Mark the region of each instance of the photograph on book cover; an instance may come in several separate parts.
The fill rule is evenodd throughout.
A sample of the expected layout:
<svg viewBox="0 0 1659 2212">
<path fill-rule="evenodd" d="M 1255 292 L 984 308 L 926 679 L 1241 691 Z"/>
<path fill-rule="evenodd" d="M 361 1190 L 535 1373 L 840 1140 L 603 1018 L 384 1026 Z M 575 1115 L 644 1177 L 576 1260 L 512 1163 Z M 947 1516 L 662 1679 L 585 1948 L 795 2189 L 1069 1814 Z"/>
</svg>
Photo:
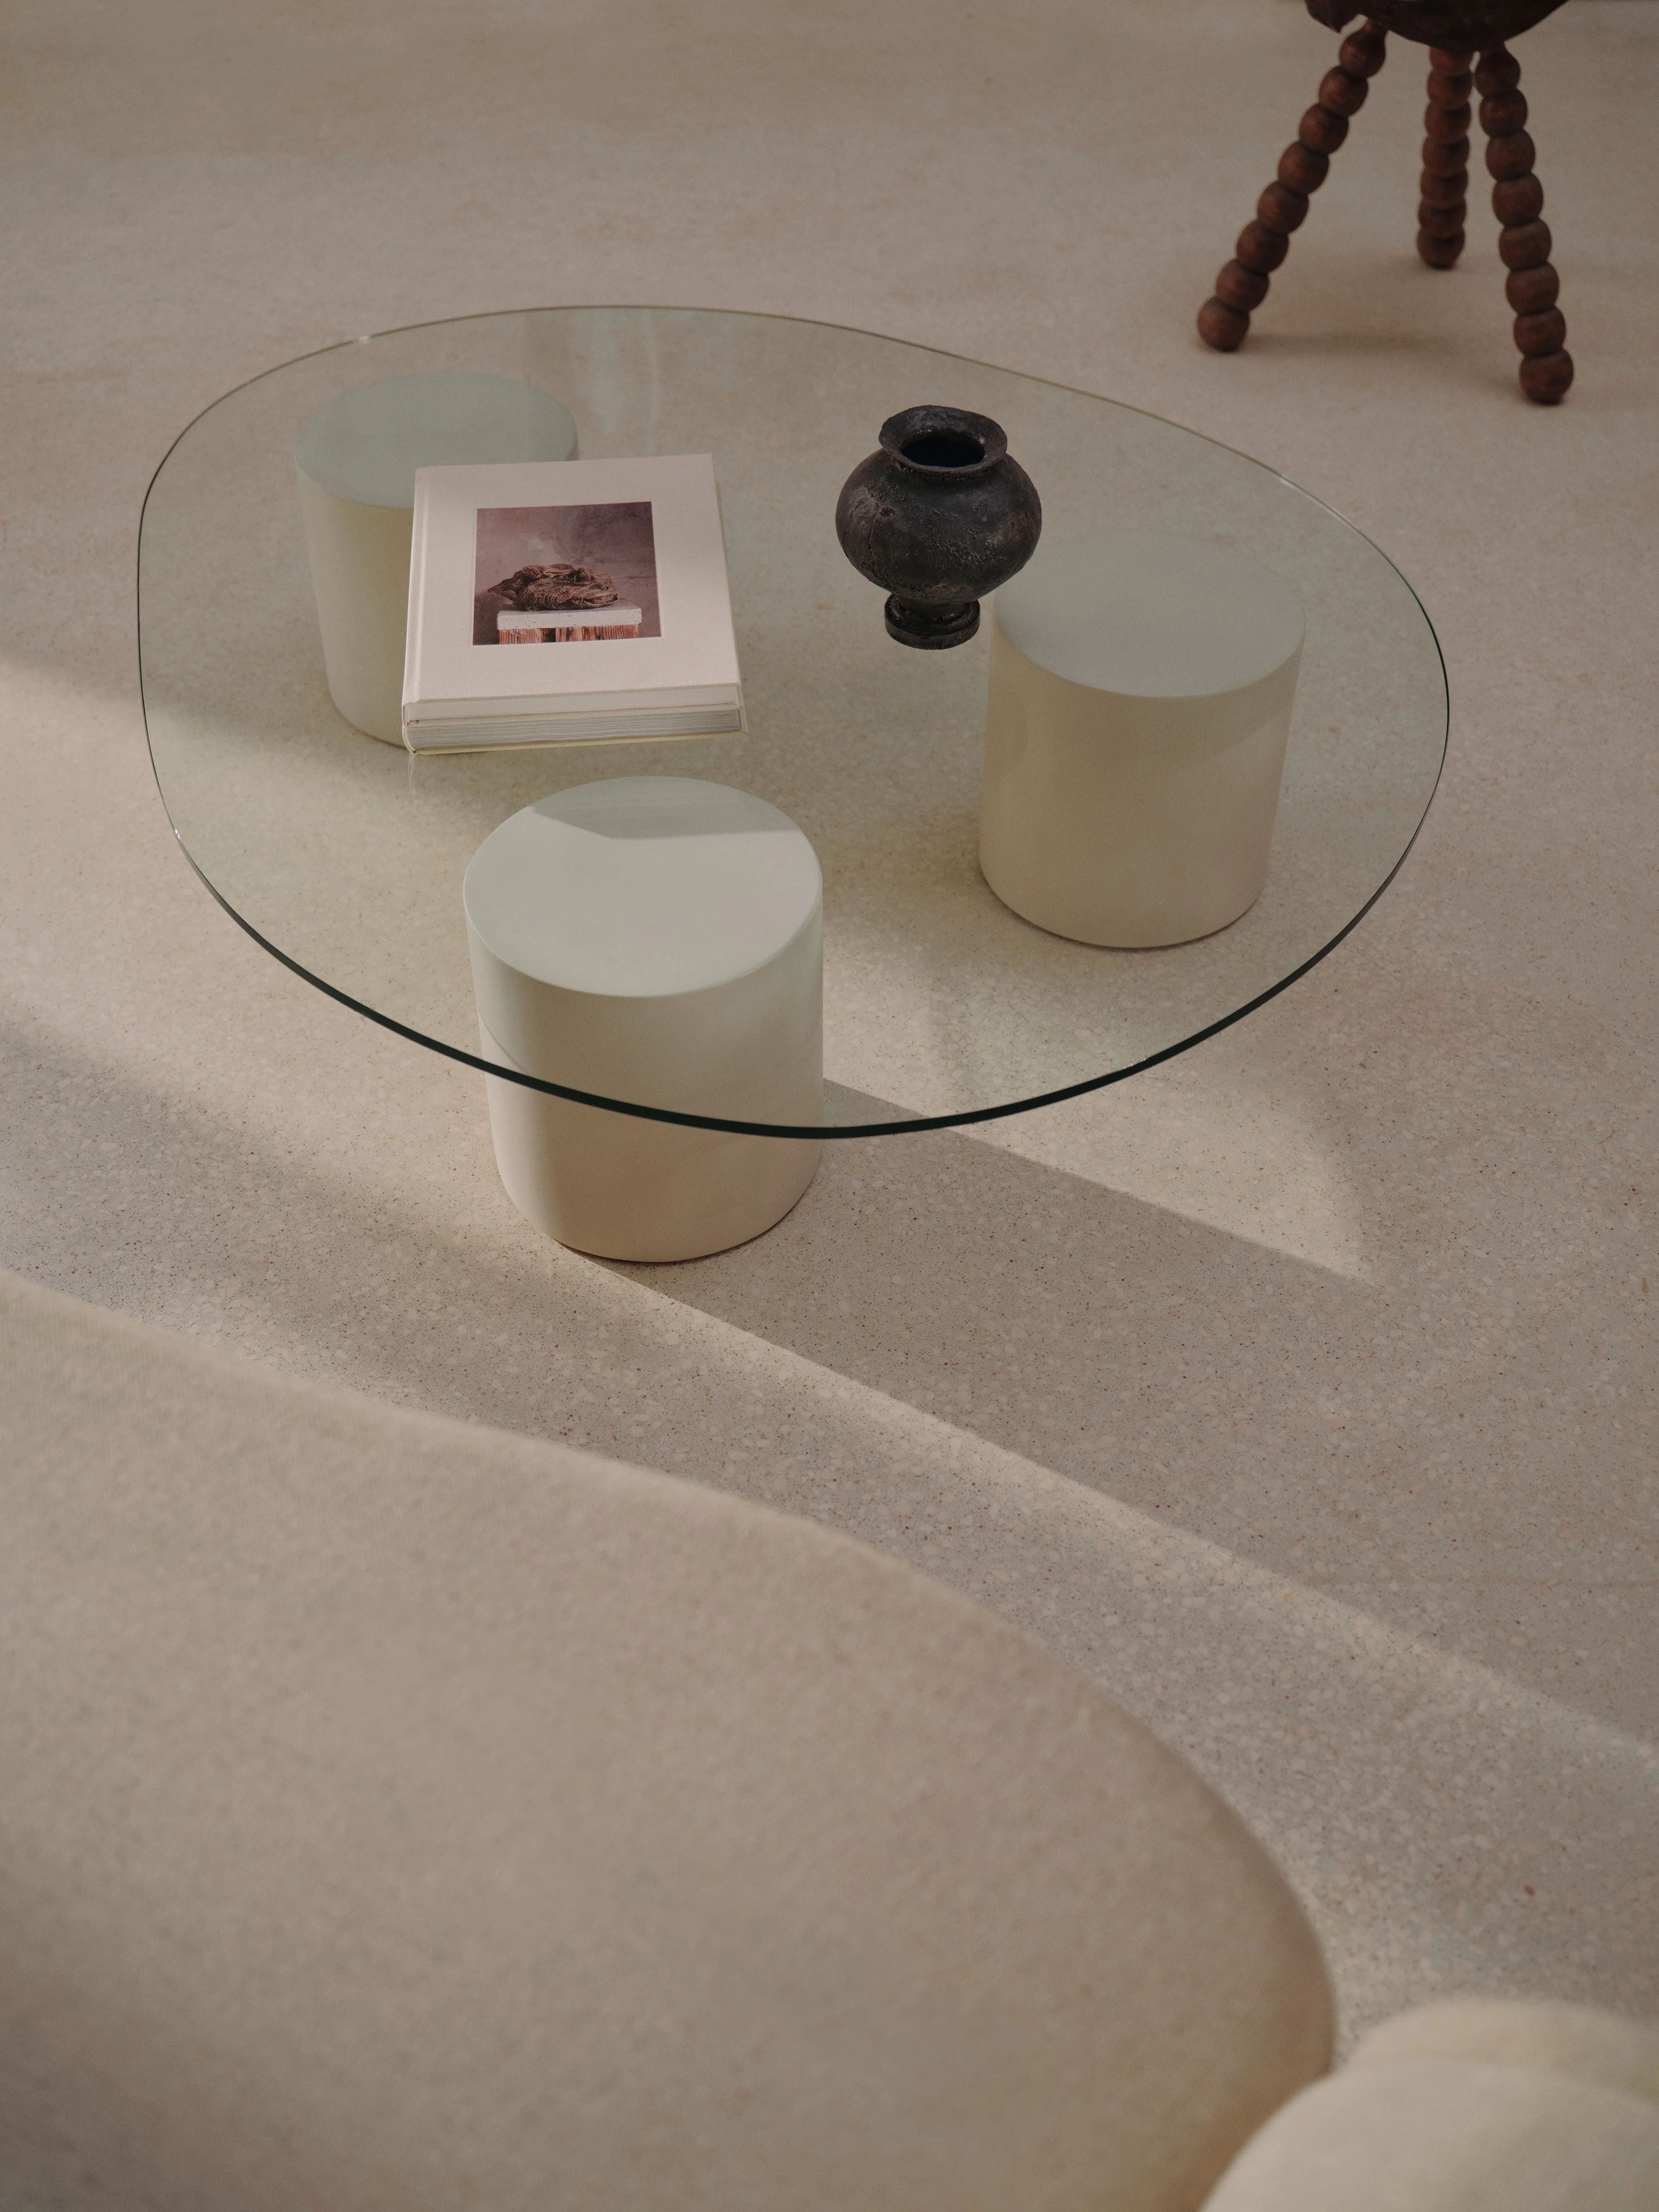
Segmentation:
<svg viewBox="0 0 1659 2212">
<path fill-rule="evenodd" d="M 661 634 L 652 504 L 648 500 L 551 507 L 481 507 L 476 513 L 473 644 L 538 644 L 659 637 Z"/>
</svg>

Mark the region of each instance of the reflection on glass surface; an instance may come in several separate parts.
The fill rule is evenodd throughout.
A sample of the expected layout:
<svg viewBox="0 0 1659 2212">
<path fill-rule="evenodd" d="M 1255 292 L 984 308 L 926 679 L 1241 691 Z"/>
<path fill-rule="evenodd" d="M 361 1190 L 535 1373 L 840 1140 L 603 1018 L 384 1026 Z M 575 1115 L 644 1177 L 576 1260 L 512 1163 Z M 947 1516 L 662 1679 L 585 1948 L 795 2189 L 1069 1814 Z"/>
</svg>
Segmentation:
<svg viewBox="0 0 1659 2212">
<path fill-rule="evenodd" d="M 794 818 L 819 852 L 825 881 L 825 1135 L 981 1119 L 1118 1079 L 1213 1031 L 1291 980 L 1350 928 L 1402 860 L 1431 797 L 1445 749 L 1447 690 L 1433 631 L 1399 572 L 1347 522 L 1263 465 L 1129 407 L 882 337 L 784 319 L 678 310 L 589 307 L 476 317 L 353 342 L 284 366 L 228 394 L 190 426 L 158 471 L 145 507 L 140 548 L 141 662 L 149 740 L 164 802 L 191 860 L 231 914 L 309 979 L 425 1043 L 480 1065 L 459 886 L 471 854 L 507 814 L 557 789 L 616 774 L 690 775 L 754 791 Z M 993 416 L 1043 495 L 1046 534 L 1097 525 L 1185 530 L 1248 550 L 1298 587 L 1308 635 L 1267 890 L 1243 920 L 1209 939 L 1166 951 L 1118 952 L 1071 944 L 1018 920 L 987 888 L 975 860 L 988 639 L 945 653 L 911 653 L 885 637 L 879 595 L 846 564 L 832 526 L 837 489 L 889 414 L 926 400 Z M 709 451 L 721 491 L 749 737 L 538 748 L 416 760 L 349 726 L 329 702 L 295 487 L 294 433 L 325 400 L 376 378 L 438 369 L 489 370 L 539 385 L 574 412 L 584 458 Z"/>
</svg>

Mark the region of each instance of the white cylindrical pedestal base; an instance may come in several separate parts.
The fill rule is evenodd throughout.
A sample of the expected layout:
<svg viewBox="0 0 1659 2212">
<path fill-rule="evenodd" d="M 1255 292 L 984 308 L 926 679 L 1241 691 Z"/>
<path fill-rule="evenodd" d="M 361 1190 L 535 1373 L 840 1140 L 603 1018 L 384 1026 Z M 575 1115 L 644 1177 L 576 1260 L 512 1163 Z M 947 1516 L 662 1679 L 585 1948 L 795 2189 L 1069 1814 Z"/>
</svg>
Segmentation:
<svg viewBox="0 0 1659 2212">
<path fill-rule="evenodd" d="M 560 1099 L 497 1078 L 487 1080 L 492 1137 L 501 1182 L 520 1212 L 535 1226 L 574 1249 L 613 1259 L 660 1261 L 699 1258 L 747 1241 L 775 1224 L 804 1194 L 816 1170 L 821 1147 L 813 1142 L 744 1136 L 653 1121 Z M 481 1024 L 481 1056 L 507 1065 L 513 1064 Z"/>
<path fill-rule="evenodd" d="M 981 831 L 981 866 L 996 895 L 1023 917 L 1060 935 L 1103 946 L 1148 947 L 1186 942 L 1227 926 L 1254 903 L 1264 884 L 1304 629 L 1297 592 L 1249 556 L 1197 538 L 1162 532 L 1103 532 L 1086 539 L 1041 547 L 1028 568 L 995 595 Z"/>
<path fill-rule="evenodd" d="M 458 463 L 568 459 L 576 456 L 577 428 L 568 410 L 547 393 L 512 379 L 459 372 L 412 375 L 368 384 L 336 397 L 304 424 L 295 440 L 300 497 L 331 696 L 343 716 L 369 735 L 399 744 L 415 473 L 418 467 Z"/>
<path fill-rule="evenodd" d="M 491 834 L 469 866 L 464 891 L 483 1058 L 604 1098 L 734 1120 L 812 1127 L 822 1116 L 822 886 L 817 860 L 803 833 L 767 802 L 720 785 L 685 779 L 628 777 L 578 787 L 522 810 Z M 775 1224 L 804 1193 L 818 1164 L 819 1142 L 696 1129 L 583 1105 L 493 1078 L 488 1086 L 497 1162 L 506 1189 L 527 1219 L 562 1243 L 599 1256 L 641 1261 L 693 1259 L 745 1241 Z"/>
</svg>

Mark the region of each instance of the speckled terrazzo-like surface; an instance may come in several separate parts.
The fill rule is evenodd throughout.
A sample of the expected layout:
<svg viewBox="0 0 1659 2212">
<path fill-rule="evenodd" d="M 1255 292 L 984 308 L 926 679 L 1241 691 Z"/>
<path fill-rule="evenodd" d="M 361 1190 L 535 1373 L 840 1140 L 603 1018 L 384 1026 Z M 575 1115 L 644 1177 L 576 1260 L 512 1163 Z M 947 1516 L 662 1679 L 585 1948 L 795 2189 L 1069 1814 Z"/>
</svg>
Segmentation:
<svg viewBox="0 0 1659 2212">
<path fill-rule="evenodd" d="M 924 1565 L 1036 1632 L 1198 1761 L 1279 1856 L 1322 1930 L 1352 2034 L 1389 2008 L 1452 1990 L 1552 1995 L 1659 2014 L 1659 1646 L 1652 1221 L 1656 830 L 1653 617 L 1659 406 L 1659 7 L 1651 0 L 1574 0 L 1520 46 L 1579 382 L 1554 413 L 1520 401 L 1489 217 L 1477 195 L 1463 266 L 1434 276 L 1412 253 L 1424 57 L 1396 47 L 1239 356 L 1206 353 L 1191 319 L 1334 47 L 1291 0 L 872 5 L 426 6 L 222 12 L 163 0 L 143 9 L 21 8 L 9 17 L 3 556 L 5 805 L 0 808 L 0 1261 L 41 1282 L 295 1371 L 617 1454 L 816 1516 Z M 170 841 L 145 757 L 127 601 L 138 509 L 150 471 L 188 417 L 240 378 L 352 332 L 501 306 L 625 298 L 755 307 L 889 331 L 1147 405 L 1268 460 L 1347 514 L 1402 566 L 1439 629 L 1454 695 L 1451 763 L 1423 838 L 1391 892 L 1332 960 L 1247 1024 L 1131 1086 L 982 1133 L 833 1146 L 809 1195 L 772 1237 L 697 1267 L 610 1268 L 547 1247 L 513 1213 L 493 1171 L 479 1079 L 373 1030 L 279 969 L 212 904 Z M 585 211 L 579 240 L 543 249 L 520 215 L 526 178 Z"/>
</svg>

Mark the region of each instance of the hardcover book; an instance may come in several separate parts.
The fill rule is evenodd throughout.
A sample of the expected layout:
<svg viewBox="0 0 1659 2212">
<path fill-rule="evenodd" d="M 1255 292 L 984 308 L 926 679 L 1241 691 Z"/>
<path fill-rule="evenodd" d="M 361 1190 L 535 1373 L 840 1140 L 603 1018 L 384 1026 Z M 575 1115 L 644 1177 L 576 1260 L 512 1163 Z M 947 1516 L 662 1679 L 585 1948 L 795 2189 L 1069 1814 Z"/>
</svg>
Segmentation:
<svg viewBox="0 0 1659 2212">
<path fill-rule="evenodd" d="M 470 750 L 501 744 L 722 734 L 746 728 L 732 627 L 720 510 L 711 458 L 693 456 L 425 467 L 416 472 L 402 721 L 404 742 L 411 751 Z"/>
</svg>

